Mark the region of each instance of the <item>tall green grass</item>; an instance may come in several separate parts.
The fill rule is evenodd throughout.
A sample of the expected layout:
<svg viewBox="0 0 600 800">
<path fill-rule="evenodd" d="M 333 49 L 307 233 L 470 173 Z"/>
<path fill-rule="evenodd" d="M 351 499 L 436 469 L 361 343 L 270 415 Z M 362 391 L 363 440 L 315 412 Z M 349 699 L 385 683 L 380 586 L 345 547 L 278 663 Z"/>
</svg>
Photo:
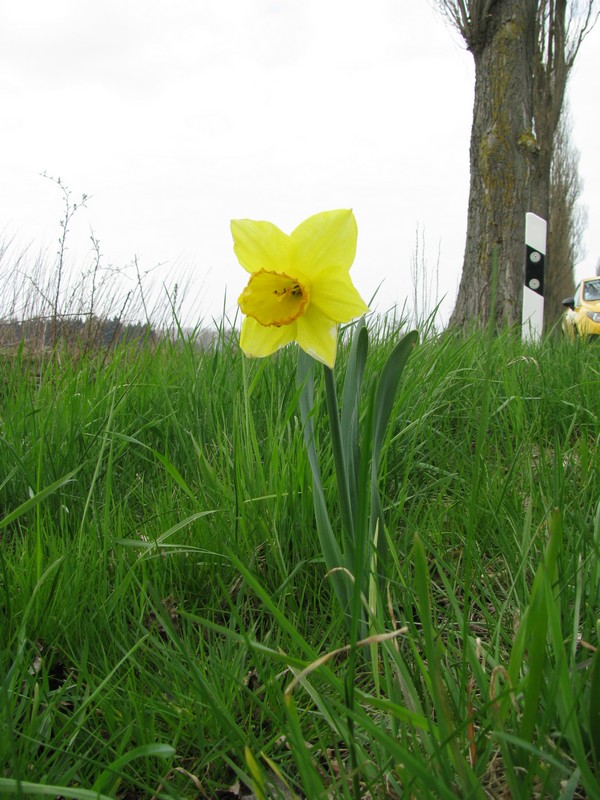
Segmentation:
<svg viewBox="0 0 600 800">
<path fill-rule="evenodd" d="M 387 562 L 378 573 L 364 602 L 370 636 L 353 648 L 319 548 L 296 384 L 296 352 L 290 348 L 265 361 L 247 361 L 225 334 L 205 352 L 182 340 L 147 348 L 121 346 L 107 358 L 93 352 L 74 360 L 62 352 L 32 360 L 23 349 L 0 357 L 0 795 L 9 797 L 212 798 L 251 794 L 258 798 L 598 797 L 600 745 L 598 639 L 600 608 L 600 365 L 597 348 L 548 339 L 539 345 L 523 345 L 508 333 L 494 338 L 429 336 L 416 347 L 405 369 L 381 457 L 381 489 Z M 318 377 L 312 421 L 317 431 L 324 493 L 337 534 L 342 530 L 323 385 Z M 372 324 L 366 380 L 378 374 L 403 331 L 386 320 Z M 343 347 L 335 373 L 341 382 L 348 350 Z"/>
</svg>

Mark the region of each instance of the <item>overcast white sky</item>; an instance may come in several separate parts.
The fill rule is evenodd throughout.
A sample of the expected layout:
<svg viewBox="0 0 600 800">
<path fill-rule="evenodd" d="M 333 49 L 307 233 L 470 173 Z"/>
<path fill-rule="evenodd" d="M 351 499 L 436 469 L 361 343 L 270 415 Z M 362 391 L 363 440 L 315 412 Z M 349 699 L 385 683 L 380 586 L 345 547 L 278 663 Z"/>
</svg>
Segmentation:
<svg viewBox="0 0 600 800">
<path fill-rule="evenodd" d="M 100 240 L 105 262 L 123 266 L 137 256 L 143 271 L 164 263 L 153 275 L 189 278 L 188 322 L 221 314 L 225 289 L 231 310 L 248 276 L 237 264 L 232 249 L 228 220 L 237 216 L 270 220 L 288 232 L 307 216 L 330 208 L 353 207 L 359 225 L 359 246 L 352 279 L 367 300 L 383 280 L 377 305 L 381 311 L 412 296 L 411 269 L 417 225 L 424 233 L 426 259 L 432 272 L 439 258 L 440 296 L 446 293 L 445 314 L 452 308 L 462 266 L 468 193 L 468 151 L 473 91 L 472 56 L 427 0 L 77 0 L 0 0 L 0 177 L 0 233 L 19 247 L 45 248 L 52 262 L 62 210 L 61 194 L 40 172 L 62 177 L 76 199 L 84 192 L 93 197 L 72 222 L 71 256 L 82 270 L 88 260 L 90 225 Z M 585 42 L 570 87 L 574 142 L 581 155 L 580 167 L 589 222 L 586 234 L 586 259 L 576 270 L 579 277 L 593 272 L 600 253 L 600 173 L 599 122 L 600 30 L 596 29 Z"/>
</svg>

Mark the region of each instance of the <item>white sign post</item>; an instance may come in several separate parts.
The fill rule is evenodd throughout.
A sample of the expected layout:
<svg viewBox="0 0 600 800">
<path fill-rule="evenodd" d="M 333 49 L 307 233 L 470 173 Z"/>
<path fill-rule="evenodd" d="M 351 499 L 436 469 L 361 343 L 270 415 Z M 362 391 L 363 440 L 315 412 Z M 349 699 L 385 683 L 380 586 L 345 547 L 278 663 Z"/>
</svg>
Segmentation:
<svg viewBox="0 0 600 800">
<path fill-rule="evenodd" d="M 539 341 L 542 335 L 544 310 L 544 268 L 545 264 L 547 224 L 544 219 L 528 211 L 526 215 L 525 238 L 526 251 L 525 260 L 525 271 L 522 313 L 522 338 L 533 341 Z"/>
</svg>

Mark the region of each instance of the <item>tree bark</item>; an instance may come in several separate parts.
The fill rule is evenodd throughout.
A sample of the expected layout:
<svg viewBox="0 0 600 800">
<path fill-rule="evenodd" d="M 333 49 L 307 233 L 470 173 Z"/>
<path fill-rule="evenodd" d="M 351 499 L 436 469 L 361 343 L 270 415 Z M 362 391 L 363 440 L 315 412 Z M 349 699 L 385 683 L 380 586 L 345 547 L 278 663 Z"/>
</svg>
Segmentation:
<svg viewBox="0 0 600 800">
<path fill-rule="evenodd" d="M 529 210 L 531 161 L 538 145 L 530 125 L 533 118 L 533 62 L 535 55 L 535 0 L 495 0 L 486 20 L 473 31 L 462 31 L 475 63 L 475 97 L 470 147 L 470 187 L 466 246 L 461 281 L 450 325 L 464 328 L 486 325 L 493 312 L 495 327 L 520 322 L 523 286 L 525 213 Z M 495 310 L 492 297 L 494 281 L 496 285 Z"/>
<path fill-rule="evenodd" d="M 567 29 L 567 0 L 547 0 L 539 4 L 536 25 L 536 53 L 533 76 L 533 111 L 537 148 L 532 154 L 530 210 L 548 221 L 547 250 L 545 264 L 544 328 L 547 332 L 562 314 L 561 300 L 574 292 L 573 269 L 573 257 L 564 258 L 571 250 L 571 240 L 562 241 L 562 236 L 569 233 L 574 220 L 562 218 L 562 214 L 573 215 L 575 211 L 573 201 L 570 208 L 566 197 L 560 197 L 555 193 L 552 204 L 552 175 L 556 149 L 556 142 L 566 90 L 569 72 L 578 47 L 569 53 Z M 563 165 L 557 165 L 558 169 L 554 170 L 555 177 L 564 178 Z M 558 157 L 564 159 L 567 142 L 563 142 Z M 578 171 L 571 157 L 569 167 Z M 555 187 L 558 191 L 567 187 Z"/>
</svg>

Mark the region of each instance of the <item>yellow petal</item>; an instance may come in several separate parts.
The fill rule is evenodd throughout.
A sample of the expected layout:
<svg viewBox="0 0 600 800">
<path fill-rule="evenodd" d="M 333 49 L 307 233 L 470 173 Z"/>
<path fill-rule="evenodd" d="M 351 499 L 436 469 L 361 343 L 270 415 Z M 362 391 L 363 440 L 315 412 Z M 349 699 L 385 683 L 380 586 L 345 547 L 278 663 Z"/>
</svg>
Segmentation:
<svg viewBox="0 0 600 800">
<path fill-rule="evenodd" d="M 312 280 L 324 269 L 338 267 L 348 271 L 353 263 L 356 251 L 357 237 L 357 226 L 352 210 L 334 210 L 320 213 L 310 217 L 298 226 L 292 233 L 290 238 L 294 245 L 294 263 L 296 271 Z"/>
<path fill-rule="evenodd" d="M 312 357 L 333 368 L 335 362 L 337 346 L 337 324 L 310 303 L 305 314 L 296 321 L 297 330 L 295 338 L 299 346 Z"/>
<path fill-rule="evenodd" d="M 367 312 L 368 307 L 355 288 L 347 271 L 340 269 L 331 269 L 321 273 L 312 285 L 311 298 L 311 307 L 312 305 L 338 323 L 347 322 Z"/>
<path fill-rule="evenodd" d="M 295 339 L 296 323 L 279 327 L 271 326 L 267 327 L 262 325 L 250 317 L 246 317 L 242 324 L 240 339 L 240 346 L 247 357 L 259 358 L 268 356 Z"/>
<path fill-rule="evenodd" d="M 234 241 L 234 251 L 242 267 L 251 273 L 263 270 L 278 272 L 289 272 L 290 260 L 292 247 L 290 237 L 273 224 L 265 221 L 243 220 L 231 220 L 231 230 Z"/>
</svg>

